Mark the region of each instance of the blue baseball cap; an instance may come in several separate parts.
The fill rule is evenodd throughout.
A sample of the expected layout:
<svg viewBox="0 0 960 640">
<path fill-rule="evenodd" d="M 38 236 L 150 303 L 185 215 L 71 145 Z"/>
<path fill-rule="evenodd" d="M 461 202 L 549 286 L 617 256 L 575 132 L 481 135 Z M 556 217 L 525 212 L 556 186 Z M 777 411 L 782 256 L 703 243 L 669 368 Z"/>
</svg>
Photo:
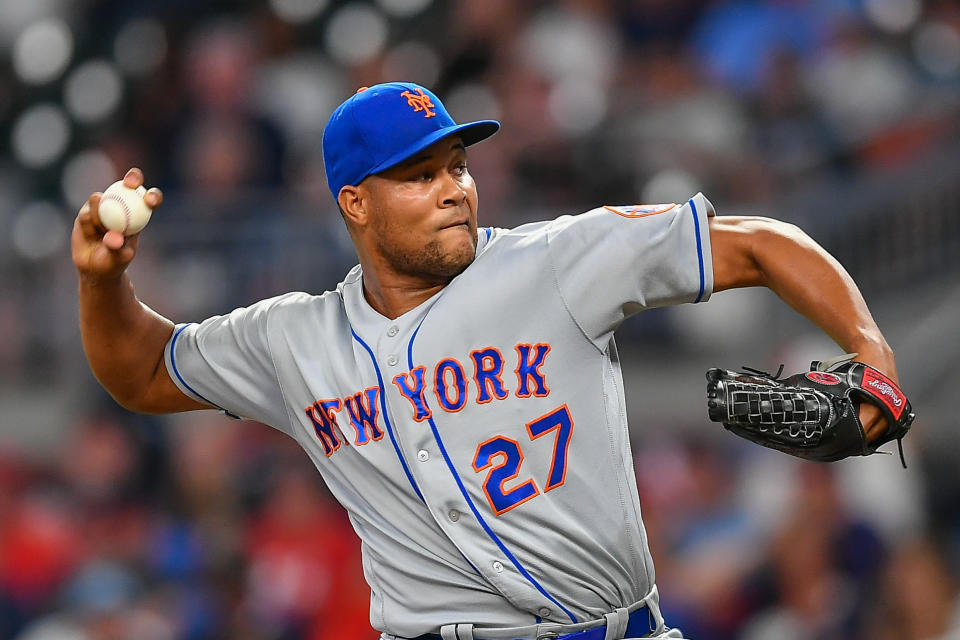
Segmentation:
<svg viewBox="0 0 960 640">
<path fill-rule="evenodd" d="M 323 153 L 328 185 L 336 201 L 342 186 L 359 184 L 366 177 L 396 165 L 445 137 L 456 134 L 460 136 L 466 147 L 491 136 L 499 130 L 500 123 L 491 119 L 457 125 L 436 95 L 424 87 L 413 83 L 392 82 L 362 88 L 340 105 L 332 114 L 323 133 Z"/>
</svg>

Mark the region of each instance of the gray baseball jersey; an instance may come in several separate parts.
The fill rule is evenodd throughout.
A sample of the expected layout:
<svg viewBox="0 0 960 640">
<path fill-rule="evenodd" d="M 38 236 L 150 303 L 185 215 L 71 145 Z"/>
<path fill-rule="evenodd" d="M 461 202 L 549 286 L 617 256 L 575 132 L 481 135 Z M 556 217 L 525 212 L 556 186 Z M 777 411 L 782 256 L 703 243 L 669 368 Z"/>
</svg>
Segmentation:
<svg viewBox="0 0 960 640">
<path fill-rule="evenodd" d="M 380 315 L 365 302 L 359 265 L 333 290 L 320 295 L 293 292 L 195 324 L 178 325 L 166 348 L 167 371 L 183 392 L 233 414 L 264 422 L 292 436 L 307 451 L 362 540 L 364 574 L 371 589 L 371 622 L 376 629 L 410 638 L 458 621 L 491 626 L 521 626 L 543 621 L 563 623 L 590 620 L 645 597 L 655 580 L 641 515 L 628 437 L 624 393 L 613 332 L 625 317 L 647 308 L 707 300 L 714 280 L 707 219 L 714 209 L 701 193 L 684 204 L 601 208 L 511 230 L 480 228 L 476 260 L 436 295 L 395 320 Z"/>
</svg>

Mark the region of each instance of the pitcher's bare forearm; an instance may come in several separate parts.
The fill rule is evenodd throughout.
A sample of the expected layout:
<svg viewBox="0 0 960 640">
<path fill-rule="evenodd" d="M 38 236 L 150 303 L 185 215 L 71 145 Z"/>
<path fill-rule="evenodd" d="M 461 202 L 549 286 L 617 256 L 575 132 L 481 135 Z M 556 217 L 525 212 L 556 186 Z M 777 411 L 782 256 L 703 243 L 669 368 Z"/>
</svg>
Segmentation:
<svg viewBox="0 0 960 640">
<path fill-rule="evenodd" d="M 84 349 L 92 371 L 97 379 L 120 404 L 135 410 L 139 409 L 140 396 L 146 396 L 154 380 L 164 367 L 163 354 L 164 348 L 173 331 L 173 323 L 137 300 L 129 278 L 125 272 L 118 279 L 102 280 L 80 274 L 79 283 L 80 326 Z"/>
<path fill-rule="evenodd" d="M 774 243 L 758 248 L 756 256 L 766 277 L 766 285 L 792 307 L 810 319 L 846 351 L 859 353 L 857 360 L 866 362 L 883 371 L 893 379 L 898 379 L 893 354 L 875 321 L 861 293 L 852 278 L 840 263 L 805 234 L 791 226 L 790 242 Z"/>
<path fill-rule="evenodd" d="M 79 315 L 82 340 L 89 364 L 96 378 L 121 405 L 135 411 L 154 413 L 174 412 L 207 407 L 184 395 L 168 376 L 164 361 L 164 350 L 174 328 L 173 323 L 143 304 L 137 299 L 126 269 L 136 255 L 139 239 L 137 235 L 125 237 L 119 232 L 106 230 L 100 222 L 98 214 L 100 194 L 95 192 L 81 209 L 76 219 L 71 239 L 72 256 L 79 276 Z M 137 169 L 130 169 L 123 180 L 127 187 L 136 188 L 142 184 L 143 174 Z M 162 202 L 162 195 L 158 189 L 150 189 L 144 197 L 148 206 L 154 208 Z"/>
</svg>

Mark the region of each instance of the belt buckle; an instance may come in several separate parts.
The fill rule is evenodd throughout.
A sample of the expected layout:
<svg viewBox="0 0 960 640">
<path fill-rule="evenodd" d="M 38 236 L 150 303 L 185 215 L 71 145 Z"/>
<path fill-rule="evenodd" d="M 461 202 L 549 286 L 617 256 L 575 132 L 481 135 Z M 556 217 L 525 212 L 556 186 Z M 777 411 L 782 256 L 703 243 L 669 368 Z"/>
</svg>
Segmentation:
<svg viewBox="0 0 960 640">
<path fill-rule="evenodd" d="M 559 637 L 560 634 L 554 631 L 545 631 L 540 633 L 536 636 L 536 640 L 554 640 Z"/>
</svg>

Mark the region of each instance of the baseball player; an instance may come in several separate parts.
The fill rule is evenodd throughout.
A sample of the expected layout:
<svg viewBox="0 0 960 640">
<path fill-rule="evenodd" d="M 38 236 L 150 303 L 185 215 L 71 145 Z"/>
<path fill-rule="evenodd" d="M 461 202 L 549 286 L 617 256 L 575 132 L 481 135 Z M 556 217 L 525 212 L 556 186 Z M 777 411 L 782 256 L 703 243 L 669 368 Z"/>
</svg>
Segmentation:
<svg viewBox="0 0 960 640">
<path fill-rule="evenodd" d="M 499 130 L 495 120 L 456 124 L 433 92 L 412 83 L 387 83 L 359 90 L 334 111 L 324 132 L 323 151 L 329 184 L 360 259 L 337 287 L 322 294 L 289 293 L 197 323 L 174 324 L 139 302 L 125 270 L 136 253 L 138 238 L 105 231 L 97 217 L 99 194 L 93 194 L 76 219 L 71 246 L 79 277 L 81 335 L 93 373 L 120 404 L 134 411 L 157 413 L 209 409 L 262 422 L 290 435 L 306 450 L 363 541 L 363 569 L 371 591 L 371 623 L 386 639 L 610 639 L 678 636 L 662 619 L 635 480 L 614 331 L 624 318 L 648 308 L 707 301 L 713 292 L 738 287 L 766 285 L 864 362 L 896 379 L 894 358 L 853 281 L 836 261 L 795 226 L 759 217 L 715 217 L 711 203 L 701 193 L 677 204 L 602 206 L 582 214 L 508 229 L 478 227 L 478 189 L 468 169 L 467 148 Z M 869 440 L 883 433 L 886 425 L 875 407 L 863 405 L 859 415 Z M 133 168 L 125 176 L 127 186 L 141 186 L 143 175 Z M 161 204 L 162 194 L 153 188 L 144 197 L 151 208 Z"/>
</svg>

